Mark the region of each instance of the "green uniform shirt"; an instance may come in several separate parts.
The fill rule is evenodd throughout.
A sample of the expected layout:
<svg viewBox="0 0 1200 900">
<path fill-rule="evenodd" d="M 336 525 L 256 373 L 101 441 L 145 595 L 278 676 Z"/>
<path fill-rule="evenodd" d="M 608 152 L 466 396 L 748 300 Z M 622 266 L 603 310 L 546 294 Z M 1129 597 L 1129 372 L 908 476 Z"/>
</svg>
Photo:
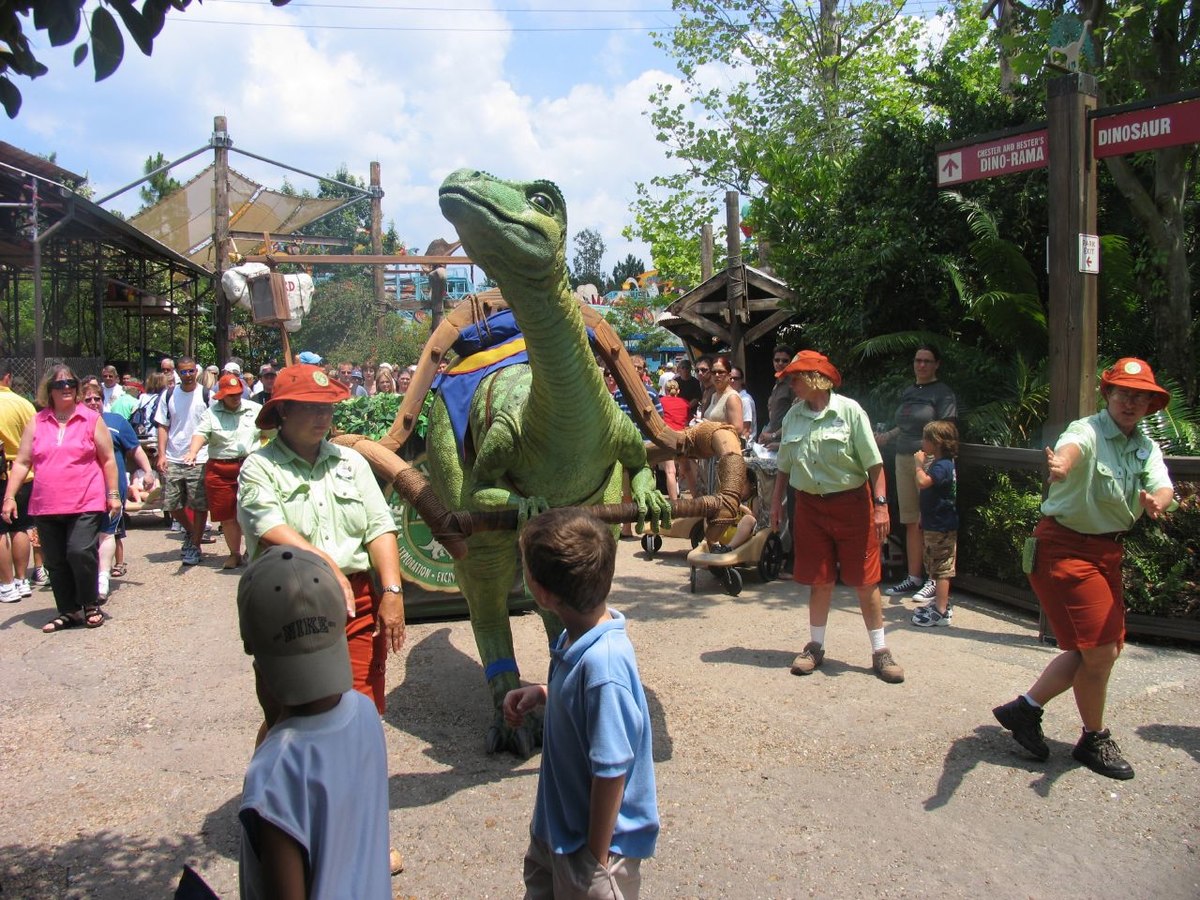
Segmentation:
<svg viewBox="0 0 1200 900">
<path fill-rule="evenodd" d="M 197 425 L 196 433 L 204 436 L 207 442 L 209 459 L 232 460 L 244 458 L 259 448 L 261 432 L 255 422 L 262 405 L 243 399 L 237 410 L 228 410 L 220 400 L 204 411 Z"/>
<path fill-rule="evenodd" d="M 238 520 L 245 533 L 249 555 L 256 556 L 260 536 L 278 525 L 290 525 L 314 546 L 327 553 L 346 575 L 369 570 L 370 562 L 365 546 L 379 536 L 397 530 L 388 506 L 366 460 L 355 451 L 322 441 L 316 462 L 311 466 L 277 437 L 265 446 L 247 456 L 239 476 Z"/>
<path fill-rule="evenodd" d="M 127 420 L 130 418 L 137 405 L 137 401 L 132 397 L 127 394 L 123 393 L 113 399 L 108 410 L 121 416 Z"/>
<path fill-rule="evenodd" d="M 1071 443 L 1078 445 L 1081 456 L 1064 481 L 1052 482 L 1042 508 L 1043 514 L 1054 518 L 1063 526 L 1084 534 L 1103 534 L 1127 531 L 1144 511 L 1138 499 L 1141 489 L 1150 493 L 1172 485 L 1159 447 L 1138 429 L 1127 439 L 1105 409 L 1094 415 L 1071 423 L 1056 443 L 1056 451 Z"/>
<path fill-rule="evenodd" d="M 820 412 L 814 411 L 803 401 L 793 404 L 784 417 L 778 459 L 778 470 L 788 473 L 790 485 L 797 490 L 819 495 L 824 495 L 857 488 L 866 482 L 870 467 L 882 464 L 882 459 L 872 433 L 866 412 L 854 400 L 831 392 L 828 405 Z"/>
</svg>

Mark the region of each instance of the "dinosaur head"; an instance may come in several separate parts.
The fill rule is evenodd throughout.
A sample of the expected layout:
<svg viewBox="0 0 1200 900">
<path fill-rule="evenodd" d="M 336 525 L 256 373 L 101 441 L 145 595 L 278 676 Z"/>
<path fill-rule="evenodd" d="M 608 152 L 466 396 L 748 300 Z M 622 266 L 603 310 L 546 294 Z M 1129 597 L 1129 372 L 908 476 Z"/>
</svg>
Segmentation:
<svg viewBox="0 0 1200 900">
<path fill-rule="evenodd" d="M 567 223 L 565 202 L 558 187 L 550 181 L 515 182 L 502 180 L 477 170 L 462 169 L 449 174 L 439 190 L 439 203 L 444 216 L 453 224 L 471 259 L 507 293 L 505 286 L 517 280 L 544 285 L 549 281 L 566 281 L 565 247 Z"/>
</svg>

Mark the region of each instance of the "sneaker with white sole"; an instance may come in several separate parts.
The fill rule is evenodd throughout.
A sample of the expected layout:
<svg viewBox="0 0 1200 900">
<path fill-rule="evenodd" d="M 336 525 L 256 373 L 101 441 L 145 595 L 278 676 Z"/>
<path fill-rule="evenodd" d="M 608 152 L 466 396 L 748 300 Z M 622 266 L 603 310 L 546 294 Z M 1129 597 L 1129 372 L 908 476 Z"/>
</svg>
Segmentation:
<svg viewBox="0 0 1200 900">
<path fill-rule="evenodd" d="M 41 587 L 48 586 L 51 582 L 47 571 L 44 566 L 39 566 L 34 569 L 31 581 L 33 585 Z"/>
<path fill-rule="evenodd" d="M 21 601 L 21 595 L 15 583 L 0 585 L 0 603 L 15 603 Z"/>
<path fill-rule="evenodd" d="M 921 602 L 926 602 L 934 599 L 936 595 L 936 581 L 933 579 L 927 579 L 919 589 L 913 593 L 912 599 Z"/>
<path fill-rule="evenodd" d="M 194 545 L 190 545 L 184 552 L 182 558 L 182 564 L 186 566 L 192 566 L 200 564 L 202 556 L 200 549 Z"/>
<path fill-rule="evenodd" d="M 919 627 L 943 627 L 951 625 L 951 611 L 949 606 L 944 614 L 938 611 L 935 606 L 922 606 L 915 610 L 911 618 L 912 624 Z"/>
<path fill-rule="evenodd" d="M 14 583 L 20 595 L 20 597 L 25 598 L 32 596 L 32 588 L 28 578 L 17 579 Z"/>
<path fill-rule="evenodd" d="M 904 580 L 886 589 L 884 592 L 887 596 L 893 596 L 907 594 L 916 590 L 922 587 L 922 583 L 919 577 L 908 575 Z"/>
</svg>

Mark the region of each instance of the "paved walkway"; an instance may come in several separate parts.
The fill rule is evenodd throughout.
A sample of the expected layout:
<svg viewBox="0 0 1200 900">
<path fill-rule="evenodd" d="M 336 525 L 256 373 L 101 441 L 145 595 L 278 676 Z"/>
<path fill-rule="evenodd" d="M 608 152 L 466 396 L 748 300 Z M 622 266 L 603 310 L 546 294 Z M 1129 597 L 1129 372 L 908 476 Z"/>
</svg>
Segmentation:
<svg viewBox="0 0 1200 900">
<path fill-rule="evenodd" d="M 682 541 L 648 562 L 635 542 L 622 542 L 613 604 L 627 614 L 653 713 L 662 832 L 657 858 L 645 866 L 644 897 L 1192 897 L 1200 896 L 1200 667 L 1192 651 L 1131 644 L 1118 664 L 1111 690 L 1110 724 L 1138 775 L 1132 782 L 1111 782 L 1076 766 L 1068 755 L 1079 729 L 1069 697 L 1050 707 L 1045 724 L 1053 755 L 1045 765 L 1026 757 L 993 722 L 989 709 L 1027 686 L 1055 651 L 1036 644 L 1035 620 L 983 601 L 960 596 L 951 629 L 913 629 L 900 605 L 888 606 L 889 643 L 909 676 L 903 685 L 885 686 L 869 672 L 869 648 L 851 591 L 838 590 L 828 632 L 826 666 L 806 679 L 788 675 L 787 665 L 808 637 L 796 586 L 748 580 L 741 596 L 729 599 L 706 572 L 689 594 Z M 237 640 L 234 575 L 220 572 L 218 553 L 194 570 L 178 566 L 178 540 L 144 516 L 129 537 L 130 575 L 118 583 L 105 628 L 41 635 L 54 606 L 48 591 L 0 611 L 0 883 L 5 898 L 160 898 L 170 896 L 182 863 L 192 863 L 223 898 L 237 897 L 237 804 L 257 722 L 249 662 Z M 535 787 L 537 762 L 482 754 L 489 711 L 468 622 L 411 625 L 406 652 L 389 664 L 387 722 L 393 843 L 404 852 L 408 869 L 392 882 L 399 897 L 520 897 L 520 864 Z M 512 620 L 525 676 L 542 680 L 548 659 L 537 618 Z"/>
</svg>

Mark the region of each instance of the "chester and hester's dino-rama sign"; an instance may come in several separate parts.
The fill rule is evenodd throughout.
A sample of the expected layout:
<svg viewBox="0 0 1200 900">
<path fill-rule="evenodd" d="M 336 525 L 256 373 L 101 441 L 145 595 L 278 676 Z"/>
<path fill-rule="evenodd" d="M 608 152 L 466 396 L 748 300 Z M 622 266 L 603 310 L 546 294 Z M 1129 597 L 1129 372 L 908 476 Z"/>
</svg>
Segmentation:
<svg viewBox="0 0 1200 900">
<path fill-rule="evenodd" d="M 1042 168 L 1048 165 L 1047 130 L 1044 126 L 1008 133 L 982 141 L 939 151 L 937 159 L 937 178 L 939 187 L 965 183 L 985 178 Z"/>
<path fill-rule="evenodd" d="M 1095 111 L 1090 115 L 1093 157 L 1102 158 L 1200 142 L 1200 97 L 1176 100 L 1171 99 Z M 1048 165 L 1047 129 L 1040 124 L 983 138 L 941 147 L 937 153 L 937 183 L 940 188 L 986 178 L 1042 168 Z"/>
</svg>

